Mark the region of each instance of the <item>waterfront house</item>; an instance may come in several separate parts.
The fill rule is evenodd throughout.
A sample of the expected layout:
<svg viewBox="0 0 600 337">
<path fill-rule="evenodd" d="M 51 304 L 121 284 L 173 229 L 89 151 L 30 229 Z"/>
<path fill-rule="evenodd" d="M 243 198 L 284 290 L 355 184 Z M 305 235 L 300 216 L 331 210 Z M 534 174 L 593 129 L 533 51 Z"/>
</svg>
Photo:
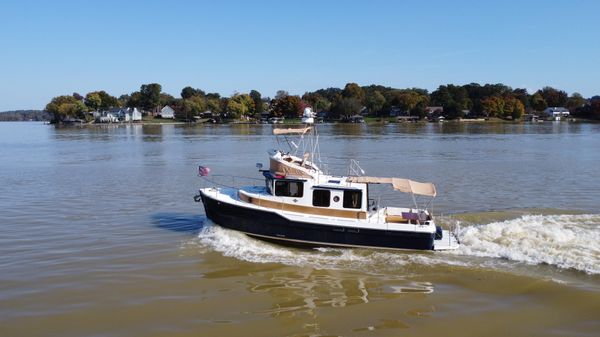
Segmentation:
<svg viewBox="0 0 600 337">
<path fill-rule="evenodd" d="M 112 108 L 108 110 L 98 111 L 93 112 L 93 115 L 96 122 L 103 123 L 114 123 L 119 122 L 120 115 L 121 116 L 123 116 L 123 110 L 125 109 L 117 108 Z"/>
<path fill-rule="evenodd" d="M 559 120 L 563 117 L 568 117 L 570 114 L 569 110 L 564 107 L 549 107 L 544 110 L 545 114 L 550 118 L 554 120 Z"/>
<path fill-rule="evenodd" d="M 134 107 L 135 108 L 129 108 L 131 115 L 131 121 L 134 122 L 142 121 L 142 114 L 138 109 Z"/>
<path fill-rule="evenodd" d="M 426 115 L 429 117 L 435 118 L 436 117 L 442 115 L 442 114 L 444 110 L 442 106 L 429 106 L 425 108 Z"/>
<path fill-rule="evenodd" d="M 174 109 L 167 105 L 161 109 L 159 115 L 162 117 L 160 118 L 169 119 L 174 119 L 175 117 L 175 113 Z"/>
</svg>

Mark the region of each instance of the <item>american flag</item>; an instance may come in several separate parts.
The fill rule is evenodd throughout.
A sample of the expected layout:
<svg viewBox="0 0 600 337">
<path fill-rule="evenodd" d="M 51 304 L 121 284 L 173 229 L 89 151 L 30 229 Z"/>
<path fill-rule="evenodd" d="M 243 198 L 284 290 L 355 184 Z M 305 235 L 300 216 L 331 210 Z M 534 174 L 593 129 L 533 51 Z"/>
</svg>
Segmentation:
<svg viewBox="0 0 600 337">
<path fill-rule="evenodd" d="M 198 172 L 199 176 L 208 176 L 208 175 L 210 172 L 210 168 L 205 166 L 199 165 L 198 168 Z"/>
</svg>

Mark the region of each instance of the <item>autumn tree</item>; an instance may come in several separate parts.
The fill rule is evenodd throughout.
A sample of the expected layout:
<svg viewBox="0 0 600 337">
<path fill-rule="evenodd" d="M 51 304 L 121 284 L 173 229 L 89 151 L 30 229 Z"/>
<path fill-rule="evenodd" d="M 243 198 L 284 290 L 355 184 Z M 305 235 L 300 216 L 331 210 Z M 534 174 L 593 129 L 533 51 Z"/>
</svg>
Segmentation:
<svg viewBox="0 0 600 337">
<path fill-rule="evenodd" d="M 306 102 L 307 104 L 313 108 L 313 110 L 318 112 L 321 111 L 328 111 L 330 107 L 331 103 L 328 99 L 317 93 L 313 92 L 314 93 L 310 93 L 306 92 L 302 97 L 302 101 Z"/>
<path fill-rule="evenodd" d="M 254 102 L 252 98 L 247 94 L 234 94 L 228 101 L 227 109 L 228 113 L 231 113 L 233 118 L 239 118 L 243 116 L 249 116 L 253 115 L 255 111 Z"/>
<path fill-rule="evenodd" d="M 504 98 L 504 106 L 503 117 L 506 118 L 510 117 L 514 120 L 521 118 L 525 111 L 525 108 L 523 104 L 520 100 L 512 96 L 508 96 Z"/>
<path fill-rule="evenodd" d="M 524 106 L 520 100 L 512 96 L 501 97 L 497 96 L 490 96 L 482 101 L 482 106 L 489 117 L 511 118 L 514 120 L 519 119 L 524 114 L 525 110 Z"/>
<path fill-rule="evenodd" d="M 65 95 L 63 96 L 58 96 L 53 98 L 50 103 L 47 104 L 45 108 L 46 111 L 53 114 L 53 123 L 59 123 L 67 118 L 77 118 L 84 119 L 87 108 L 85 104 L 80 100 L 73 96 Z"/>
<path fill-rule="evenodd" d="M 345 98 L 352 98 L 356 99 L 361 105 L 364 102 L 365 98 L 365 94 L 363 89 L 355 83 L 347 83 L 344 88 L 342 92 L 342 96 Z"/>
<path fill-rule="evenodd" d="M 481 101 L 483 112 L 489 117 L 499 117 L 504 115 L 504 108 L 505 100 L 500 97 L 496 96 L 492 96 L 486 98 Z"/>
<path fill-rule="evenodd" d="M 276 117 L 297 118 L 301 116 L 303 111 L 303 106 L 301 98 L 299 96 L 291 95 L 275 95 L 280 97 L 274 99 L 271 104 L 271 111 L 272 115 Z"/>
</svg>

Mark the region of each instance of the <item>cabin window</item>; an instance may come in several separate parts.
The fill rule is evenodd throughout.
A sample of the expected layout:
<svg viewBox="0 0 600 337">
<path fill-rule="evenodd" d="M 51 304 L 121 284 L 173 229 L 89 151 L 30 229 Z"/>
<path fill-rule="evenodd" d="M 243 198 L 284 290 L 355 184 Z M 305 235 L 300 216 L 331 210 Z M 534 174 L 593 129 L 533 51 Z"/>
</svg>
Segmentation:
<svg viewBox="0 0 600 337">
<path fill-rule="evenodd" d="M 343 201 L 343 207 L 346 208 L 350 208 L 359 209 L 361 208 L 362 196 L 362 191 L 358 190 L 344 190 Z"/>
<path fill-rule="evenodd" d="M 315 189 L 313 192 L 313 200 L 312 202 L 313 206 L 324 207 L 328 207 L 330 206 L 330 202 L 331 194 L 330 190 L 320 189 Z"/>
<path fill-rule="evenodd" d="M 303 195 L 303 182 L 299 181 L 276 180 L 275 185 L 275 196 L 297 197 L 301 198 Z"/>
</svg>

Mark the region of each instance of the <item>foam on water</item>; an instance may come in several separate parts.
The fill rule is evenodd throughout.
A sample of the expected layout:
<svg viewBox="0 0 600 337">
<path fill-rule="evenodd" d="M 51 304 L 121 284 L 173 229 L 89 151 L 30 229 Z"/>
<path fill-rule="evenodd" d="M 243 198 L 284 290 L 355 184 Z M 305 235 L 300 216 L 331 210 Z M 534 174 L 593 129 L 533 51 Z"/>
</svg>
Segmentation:
<svg viewBox="0 0 600 337">
<path fill-rule="evenodd" d="M 334 267 L 343 261 L 360 263 L 365 261 L 365 257 L 355 254 L 353 250 L 343 249 L 331 249 L 321 248 L 312 250 L 296 249 L 286 247 L 272 244 L 251 238 L 242 233 L 236 231 L 225 229 L 219 226 L 213 225 L 208 225 L 202 230 L 199 236 L 200 243 L 204 246 L 208 247 L 223 254 L 223 255 L 254 263 L 280 263 L 290 265 L 310 266 L 328 268 Z"/>
<path fill-rule="evenodd" d="M 589 274 L 600 274 L 600 215 L 527 215 L 515 219 L 463 228 L 460 233 L 461 246 L 456 253 L 462 255 L 502 258 L 534 265 L 539 264 L 546 264 L 565 269 L 573 269 L 585 272 Z"/>
<path fill-rule="evenodd" d="M 251 238 L 242 233 L 220 227 L 209 222 L 200 233 L 198 239 L 201 246 L 219 252 L 223 255 L 254 263 L 280 263 L 288 265 L 333 269 L 342 268 L 359 269 L 363 271 L 381 271 L 388 268 L 396 269 L 398 267 L 410 264 L 429 265 L 441 264 L 454 265 L 465 265 L 463 263 L 432 252 L 396 251 L 365 249 L 331 248 L 299 249 L 290 248 L 265 242 Z"/>
<path fill-rule="evenodd" d="M 242 233 L 220 227 L 209 222 L 202 230 L 196 241 L 204 248 L 219 252 L 223 255 L 254 263 L 280 263 L 288 265 L 333 269 L 340 268 L 358 269 L 364 271 L 374 271 L 395 270 L 399 267 L 410 265 L 431 266 L 440 265 L 470 267 L 501 268 L 510 268 L 509 260 L 533 265 L 542 264 L 552 265 L 564 269 L 573 269 L 592 274 L 600 274 L 600 215 L 527 215 L 515 219 L 468 227 L 464 227 L 459 234 L 461 246 L 457 251 L 441 252 L 392 251 L 368 249 L 339 249 L 333 248 L 295 249 L 269 243 L 251 238 Z M 497 258 L 504 259 L 507 263 L 494 259 L 482 262 L 481 257 Z M 475 261 L 470 257 L 479 257 Z"/>
</svg>

